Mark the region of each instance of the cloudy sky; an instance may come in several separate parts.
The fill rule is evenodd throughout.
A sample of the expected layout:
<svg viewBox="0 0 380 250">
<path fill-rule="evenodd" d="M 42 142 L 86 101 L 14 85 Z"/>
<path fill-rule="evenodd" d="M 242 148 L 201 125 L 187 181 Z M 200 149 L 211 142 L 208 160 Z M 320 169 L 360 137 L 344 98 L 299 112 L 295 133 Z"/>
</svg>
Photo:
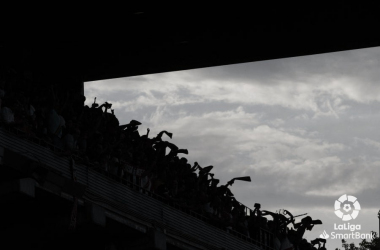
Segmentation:
<svg viewBox="0 0 380 250">
<path fill-rule="evenodd" d="M 192 163 L 196 161 L 202 166 L 214 165 L 214 174 L 223 184 L 233 177 L 250 175 L 252 183 L 236 182 L 232 187 L 232 191 L 240 202 L 252 208 L 254 203 L 261 203 L 263 209 L 274 211 L 286 208 L 294 214 L 306 213 L 315 219 L 320 219 L 324 222 L 305 234 L 308 240 L 316 238 L 324 229 L 328 233 L 334 230 L 332 225 L 344 223 L 334 213 L 334 201 L 344 194 L 352 195 L 358 198 L 362 208 L 358 217 L 349 223 L 361 225 L 361 233 L 368 233 L 372 230 L 378 232 L 377 212 L 380 208 L 380 153 L 380 47 L 358 50 L 216 67 L 115 79 L 85 83 L 86 104 L 90 105 L 96 96 L 99 104 L 105 101 L 111 102 L 121 125 L 133 119 L 143 122 L 138 131 L 143 135 L 149 127 L 151 138 L 163 129 L 174 133 L 171 142 L 190 151 L 186 158 Z M 327 249 L 333 249 L 341 245 L 340 240 L 328 240 Z"/>
</svg>

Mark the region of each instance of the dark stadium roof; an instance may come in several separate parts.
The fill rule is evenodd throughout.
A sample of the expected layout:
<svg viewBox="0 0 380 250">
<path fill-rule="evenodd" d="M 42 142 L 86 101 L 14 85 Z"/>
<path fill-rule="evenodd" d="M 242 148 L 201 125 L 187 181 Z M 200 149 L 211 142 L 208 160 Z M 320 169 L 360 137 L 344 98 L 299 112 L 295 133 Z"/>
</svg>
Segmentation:
<svg viewBox="0 0 380 250">
<path fill-rule="evenodd" d="M 55 25 L 53 29 L 48 28 L 49 23 L 42 25 L 24 23 L 23 32 L 16 31 L 0 40 L 2 64 L 13 66 L 55 76 L 72 75 L 80 76 L 83 81 L 88 81 L 197 68 L 305 55 L 380 46 L 380 41 L 378 33 L 379 16 L 375 8 L 348 5 L 343 3 L 335 7 L 329 6 L 286 6 L 256 6 L 242 12 L 233 11 L 225 12 L 192 12 L 184 9 L 173 11 L 131 11 L 111 20 L 106 18 L 93 23 L 92 19 L 85 24 Z"/>
</svg>

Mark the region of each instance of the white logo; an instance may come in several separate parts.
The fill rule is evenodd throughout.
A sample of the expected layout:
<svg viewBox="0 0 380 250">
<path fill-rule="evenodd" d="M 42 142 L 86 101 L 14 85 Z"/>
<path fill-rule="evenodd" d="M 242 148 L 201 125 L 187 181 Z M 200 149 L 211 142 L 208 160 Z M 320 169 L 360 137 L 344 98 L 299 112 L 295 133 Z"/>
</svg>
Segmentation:
<svg viewBox="0 0 380 250">
<path fill-rule="evenodd" d="M 324 231 L 321 235 L 320 233 L 320 238 L 324 239 L 328 239 L 330 236 L 326 233 L 325 229 Z"/>
<path fill-rule="evenodd" d="M 339 199 L 335 201 L 335 206 L 334 204 L 335 210 L 335 214 L 344 221 L 348 221 L 357 217 L 361 208 L 359 202 L 358 202 L 356 197 L 344 194 Z"/>
</svg>

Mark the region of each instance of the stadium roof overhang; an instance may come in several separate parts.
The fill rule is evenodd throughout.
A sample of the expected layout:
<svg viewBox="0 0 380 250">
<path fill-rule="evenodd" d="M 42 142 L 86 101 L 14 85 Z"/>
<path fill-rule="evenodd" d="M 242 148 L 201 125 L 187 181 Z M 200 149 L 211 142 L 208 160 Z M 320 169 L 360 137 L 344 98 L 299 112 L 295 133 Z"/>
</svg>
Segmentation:
<svg viewBox="0 0 380 250">
<path fill-rule="evenodd" d="M 242 13 L 225 12 L 221 13 L 201 13 L 185 11 L 162 12 L 156 11 L 145 11 L 125 13 L 122 17 L 111 21 L 104 21 L 81 26 L 57 25 L 54 30 L 41 28 L 37 26 L 29 26 L 22 35 L 17 34 L 16 38 L 4 38 L 0 42 L 4 64 L 43 73 L 46 78 L 69 75 L 79 76 L 83 81 L 90 81 L 138 75 L 207 67 L 274 59 L 379 46 L 380 42 L 378 32 L 379 16 L 375 9 L 344 5 L 334 8 L 317 8 L 313 7 L 296 9 L 270 8 L 258 8 Z"/>
</svg>

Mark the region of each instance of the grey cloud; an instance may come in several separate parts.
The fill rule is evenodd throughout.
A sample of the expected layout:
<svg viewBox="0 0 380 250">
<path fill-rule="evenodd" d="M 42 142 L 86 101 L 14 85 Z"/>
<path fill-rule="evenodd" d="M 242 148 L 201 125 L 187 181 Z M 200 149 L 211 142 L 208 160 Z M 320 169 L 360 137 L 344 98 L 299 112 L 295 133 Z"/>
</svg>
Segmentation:
<svg viewBox="0 0 380 250">
<path fill-rule="evenodd" d="M 251 207 L 257 201 L 266 209 L 274 211 L 281 208 L 290 208 L 301 213 L 308 212 L 327 220 L 335 218 L 332 209 L 334 200 L 346 192 L 359 198 L 363 208 L 373 210 L 379 207 L 380 166 L 378 125 L 380 121 L 379 48 L 255 63 L 164 74 L 125 79 L 116 79 L 115 84 L 89 83 L 86 94 L 98 96 L 99 100 L 114 102 L 116 114 L 122 123 L 135 119 L 141 121 L 140 134 L 145 134 L 146 128 L 150 127 L 152 136 L 162 130 L 168 130 L 174 134 L 171 141 L 181 148 L 187 148 L 190 155 L 184 155 L 192 164 L 195 160 L 203 166 L 213 165 L 215 175 L 223 184 L 233 177 L 248 175 L 253 179 L 251 183 L 235 183 L 231 189 L 241 202 Z M 362 219 L 371 227 L 373 220 L 363 212 Z"/>
<path fill-rule="evenodd" d="M 179 123 L 170 119 L 166 128 L 170 128 L 173 133 L 175 128 L 183 132 L 181 135 L 174 134 L 173 141 L 184 147 L 188 148 L 194 160 L 203 163 L 194 156 L 199 156 L 205 160 L 208 164 L 216 165 L 219 172 L 227 173 L 231 169 L 235 170 L 231 174 L 239 175 L 250 162 L 254 163 L 251 168 L 260 169 L 259 178 L 264 180 L 268 178 L 262 175 L 271 167 L 268 176 L 275 179 L 274 186 L 286 186 L 291 189 L 296 187 L 289 185 L 294 179 L 298 180 L 296 191 L 300 191 L 306 188 L 310 188 L 310 184 L 315 183 L 315 188 L 319 188 L 319 184 L 324 184 L 323 179 L 327 183 L 331 183 L 335 180 L 330 179 L 335 176 L 336 181 L 343 178 L 340 172 L 334 175 L 330 171 L 329 166 L 336 164 L 342 165 L 340 158 L 333 155 L 347 148 L 343 145 L 335 143 L 327 143 L 322 141 L 311 139 L 305 139 L 295 135 L 288 134 L 266 126 L 258 126 L 257 136 L 261 136 L 255 139 L 255 134 L 251 139 L 246 130 L 241 130 L 243 123 L 233 122 L 234 126 L 240 129 L 231 130 L 230 134 L 226 133 L 226 128 L 222 126 L 222 130 L 214 129 L 222 123 L 229 128 L 228 118 L 221 120 L 216 119 L 209 115 L 206 123 L 196 117 L 182 117 Z M 311 177 L 318 177 L 318 172 L 322 172 L 321 177 L 312 182 Z M 312 169 L 319 166 L 326 166 L 322 169 Z M 165 114 L 159 114 L 165 121 Z"/>
</svg>

